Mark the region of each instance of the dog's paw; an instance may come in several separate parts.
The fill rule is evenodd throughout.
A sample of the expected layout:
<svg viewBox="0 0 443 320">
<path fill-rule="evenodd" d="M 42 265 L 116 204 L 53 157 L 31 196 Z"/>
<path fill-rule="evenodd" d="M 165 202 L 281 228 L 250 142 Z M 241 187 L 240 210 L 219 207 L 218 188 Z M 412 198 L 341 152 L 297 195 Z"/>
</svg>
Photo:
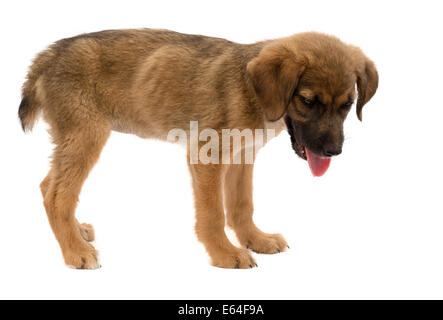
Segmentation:
<svg viewBox="0 0 443 320">
<path fill-rule="evenodd" d="M 78 248 L 75 250 L 70 250 L 64 253 L 65 264 L 72 268 L 77 269 L 97 269 L 101 267 L 99 263 L 98 257 L 98 253 L 92 245 L 88 244 L 83 248 Z"/>
<path fill-rule="evenodd" d="M 253 268 L 258 266 L 248 250 L 242 249 L 237 249 L 230 252 L 221 252 L 216 255 L 212 257 L 212 264 L 217 267 L 223 268 L 240 269 L 246 269 Z"/>
<path fill-rule="evenodd" d="M 78 225 L 80 232 L 81 235 L 83 239 L 89 242 L 91 242 L 95 240 L 95 234 L 93 226 L 89 224 L 83 223 Z"/>
<path fill-rule="evenodd" d="M 270 254 L 274 254 L 286 251 L 289 247 L 286 241 L 281 234 L 267 234 L 260 231 L 255 231 L 250 233 L 242 243 L 246 248 L 251 250 L 257 253 Z"/>
</svg>

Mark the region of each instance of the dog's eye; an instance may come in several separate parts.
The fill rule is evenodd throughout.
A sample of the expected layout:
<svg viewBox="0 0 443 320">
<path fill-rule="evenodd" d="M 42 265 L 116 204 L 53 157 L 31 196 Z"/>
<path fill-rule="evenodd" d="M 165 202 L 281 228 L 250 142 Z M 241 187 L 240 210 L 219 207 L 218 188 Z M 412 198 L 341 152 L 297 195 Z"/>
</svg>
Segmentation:
<svg viewBox="0 0 443 320">
<path fill-rule="evenodd" d="M 314 100 L 302 97 L 300 97 L 300 98 L 304 105 L 308 106 L 309 107 L 315 106 L 314 105 L 315 101 Z"/>
<path fill-rule="evenodd" d="M 350 101 L 346 103 L 341 106 L 341 109 L 346 110 L 347 110 L 354 104 L 352 103 L 354 102 Z"/>
</svg>

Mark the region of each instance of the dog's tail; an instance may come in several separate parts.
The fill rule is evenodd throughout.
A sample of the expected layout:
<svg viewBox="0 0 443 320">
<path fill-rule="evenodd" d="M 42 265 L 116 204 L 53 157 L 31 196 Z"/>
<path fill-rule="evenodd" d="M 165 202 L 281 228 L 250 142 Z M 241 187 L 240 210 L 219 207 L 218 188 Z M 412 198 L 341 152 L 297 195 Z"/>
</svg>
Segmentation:
<svg viewBox="0 0 443 320">
<path fill-rule="evenodd" d="M 21 123 L 23 131 L 28 131 L 32 130 L 32 128 L 38 117 L 40 109 L 41 109 L 39 105 L 34 103 L 34 100 L 24 93 L 23 96 L 22 100 L 20 104 L 18 113 Z"/>
<path fill-rule="evenodd" d="M 52 48 L 51 47 L 38 55 L 31 66 L 27 76 L 27 78 L 22 88 L 22 99 L 19 107 L 18 114 L 22 127 L 23 131 L 30 131 L 38 118 L 42 109 L 42 102 L 38 98 L 37 91 L 38 91 L 42 81 L 42 77 L 52 62 L 54 55 Z"/>
</svg>

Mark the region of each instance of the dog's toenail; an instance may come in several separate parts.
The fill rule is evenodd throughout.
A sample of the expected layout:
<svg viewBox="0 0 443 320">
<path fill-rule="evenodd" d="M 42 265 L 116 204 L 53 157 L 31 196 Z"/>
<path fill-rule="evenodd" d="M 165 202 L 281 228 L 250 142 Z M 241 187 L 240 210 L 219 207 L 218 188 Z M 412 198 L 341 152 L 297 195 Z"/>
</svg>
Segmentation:
<svg viewBox="0 0 443 320">
<path fill-rule="evenodd" d="M 251 264 L 248 266 L 251 268 L 253 268 L 253 265 Z"/>
<path fill-rule="evenodd" d="M 277 252 L 280 253 L 282 251 L 279 249 L 277 249 Z"/>
</svg>

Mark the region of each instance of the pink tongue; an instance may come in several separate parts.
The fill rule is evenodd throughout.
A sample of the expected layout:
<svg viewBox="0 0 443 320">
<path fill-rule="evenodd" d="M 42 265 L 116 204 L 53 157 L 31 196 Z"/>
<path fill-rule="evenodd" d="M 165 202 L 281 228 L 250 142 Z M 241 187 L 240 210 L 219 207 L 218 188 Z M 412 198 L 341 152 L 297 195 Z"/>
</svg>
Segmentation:
<svg viewBox="0 0 443 320">
<path fill-rule="evenodd" d="M 306 148 L 305 149 L 308 163 L 313 176 L 319 177 L 323 175 L 328 169 L 331 161 L 331 158 L 321 158 L 317 156 L 311 152 Z"/>
</svg>

